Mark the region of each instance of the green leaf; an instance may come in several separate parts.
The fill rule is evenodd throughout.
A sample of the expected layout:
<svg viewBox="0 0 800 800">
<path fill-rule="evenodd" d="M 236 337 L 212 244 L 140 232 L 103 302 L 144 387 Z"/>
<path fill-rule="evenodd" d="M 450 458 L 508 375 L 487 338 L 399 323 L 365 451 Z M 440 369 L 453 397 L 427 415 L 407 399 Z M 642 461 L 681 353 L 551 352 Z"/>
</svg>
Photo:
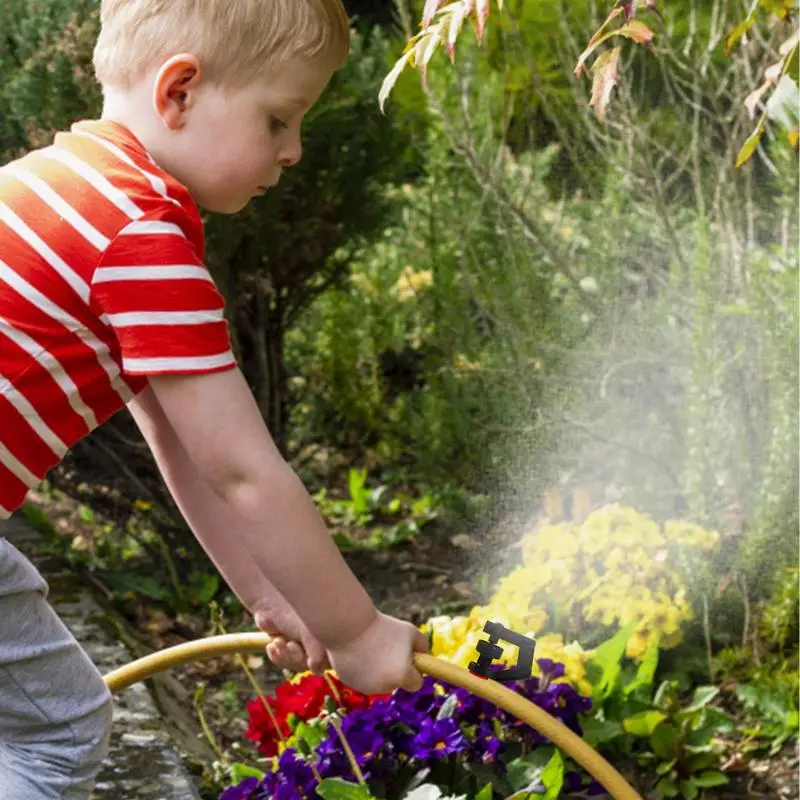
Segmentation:
<svg viewBox="0 0 800 800">
<path fill-rule="evenodd" d="M 541 773 L 541 778 L 546 790 L 542 800 L 557 800 L 562 790 L 564 779 L 564 762 L 559 750 L 556 750 L 550 760 Z"/>
<path fill-rule="evenodd" d="M 59 535 L 53 523 L 43 511 L 28 501 L 20 507 L 20 512 L 32 526 L 42 533 L 51 538 L 57 538 Z"/>
<path fill-rule="evenodd" d="M 695 800 L 699 795 L 699 790 L 692 779 L 682 780 L 679 783 L 679 788 L 681 793 L 686 800 Z"/>
<path fill-rule="evenodd" d="M 669 680 L 665 680 L 660 685 L 654 697 L 653 704 L 660 709 L 668 712 L 674 710 L 678 705 L 678 695 L 675 681 Z"/>
<path fill-rule="evenodd" d="M 652 732 L 650 741 L 652 749 L 662 760 L 669 761 L 675 759 L 678 754 L 678 743 L 679 738 L 677 729 L 672 725 L 663 721 L 657 724 Z"/>
<path fill-rule="evenodd" d="M 219 589 L 220 577 L 218 573 L 214 573 L 205 576 L 200 585 L 195 591 L 194 599 L 197 605 L 207 605 L 214 597 Z"/>
<path fill-rule="evenodd" d="M 124 572 L 109 576 L 108 581 L 115 589 L 123 591 L 132 591 L 150 599 L 163 601 L 172 599 L 172 594 L 171 590 L 161 585 L 155 578 L 140 576 L 134 573 Z"/>
<path fill-rule="evenodd" d="M 650 736 L 658 724 L 666 718 L 665 714 L 659 711 L 653 710 L 648 710 L 636 714 L 623 720 L 623 726 L 625 731 L 636 736 Z"/>
<path fill-rule="evenodd" d="M 341 550 L 349 550 L 355 548 L 355 541 L 343 533 L 335 533 L 331 535 L 334 542 Z"/>
<path fill-rule="evenodd" d="M 501 774 L 492 766 L 478 762 L 470 764 L 470 771 L 481 781 L 492 785 L 493 789 L 506 798 L 514 792 L 514 788 L 511 785 L 506 775 Z"/>
<path fill-rule="evenodd" d="M 718 771 L 705 771 L 693 777 L 693 781 L 698 787 L 707 788 L 724 785 L 729 783 L 729 777 Z"/>
<path fill-rule="evenodd" d="M 583 737 L 590 746 L 595 747 L 600 744 L 606 743 L 624 734 L 624 730 L 620 722 L 613 720 L 599 720 L 593 717 L 589 717 L 581 720 L 581 726 L 583 730 Z"/>
<path fill-rule="evenodd" d="M 678 785 L 670 778 L 663 778 L 656 784 L 656 789 L 663 797 L 668 798 L 676 797 L 679 793 Z"/>
<path fill-rule="evenodd" d="M 295 732 L 295 736 L 307 742 L 312 751 L 325 739 L 326 733 L 322 725 L 310 725 L 304 722 L 300 722 Z"/>
<path fill-rule="evenodd" d="M 491 784 L 487 784 L 477 793 L 475 800 L 492 800 L 493 796 L 493 788 Z"/>
<path fill-rule="evenodd" d="M 541 779 L 542 772 L 552 758 L 555 751 L 553 747 L 542 747 L 534 750 L 524 756 L 515 759 L 508 764 L 506 778 L 515 793 L 526 788 L 533 782 Z"/>
<path fill-rule="evenodd" d="M 695 711 L 708 705 L 719 693 L 719 688 L 714 686 L 700 686 L 695 689 L 691 703 L 685 710 L 688 711 Z"/>
<path fill-rule="evenodd" d="M 658 641 L 654 641 L 649 647 L 637 671 L 636 678 L 625 686 L 623 692 L 626 697 L 639 687 L 648 687 L 652 686 L 658 663 L 659 655 Z"/>
<path fill-rule="evenodd" d="M 729 56 L 736 43 L 752 28 L 755 22 L 755 16 L 751 14 L 743 21 L 737 24 L 729 33 L 725 44 L 725 51 L 726 57 Z"/>
<path fill-rule="evenodd" d="M 656 775 L 661 776 L 671 772 L 677 762 L 677 758 L 672 760 L 663 762 L 656 767 L 655 771 Z"/>
<path fill-rule="evenodd" d="M 442 705 L 437 714 L 436 721 L 437 721 L 451 717 L 454 713 L 458 705 L 458 697 L 452 692 L 447 698 Z"/>
<path fill-rule="evenodd" d="M 621 670 L 621 661 L 624 655 L 627 643 L 637 624 L 635 621 L 619 631 L 611 638 L 596 648 L 590 662 L 601 669 L 600 677 L 593 687 L 592 698 L 596 703 L 608 697 L 614 689 Z"/>
<path fill-rule="evenodd" d="M 241 763 L 235 763 L 231 765 L 230 770 L 231 780 L 232 784 L 237 784 L 250 777 L 255 777 L 261 780 L 264 776 L 264 772 L 251 766 Z"/>
<path fill-rule="evenodd" d="M 369 510 L 369 506 L 368 502 L 369 494 L 366 488 L 366 483 L 367 473 L 366 469 L 359 470 L 355 469 L 350 469 L 348 473 L 348 485 L 350 497 L 353 504 L 353 510 L 358 515 L 366 514 Z"/>
<path fill-rule="evenodd" d="M 702 753 L 694 754 L 688 759 L 687 765 L 690 772 L 698 772 L 714 765 L 719 762 L 719 754 L 715 752 L 711 751 Z"/>
<path fill-rule="evenodd" d="M 699 712 L 694 712 L 698 717 L 694 722 L 688 744 L 695 745 L 706 745 L 715 736 L 734 732 L 736 727 L 733 721 L 721 710 L 714 708 L 705 708 Z"/>
<path fill-rule="evenodd" d="M 736 167 L 741 167 L 754 153 L 765 131 L 766 126 L 763 117 L 754 131 L 745 142 L 740 150 L 736 160 Z"/>
<path fill-rule="evenodd" d="M 326 800 L 374 800 L 368 789 L 356 783 L 346 781 L 340 778 L 328 778 L 320 782 L 316 787 L 315 791 Z"/>
</svg>

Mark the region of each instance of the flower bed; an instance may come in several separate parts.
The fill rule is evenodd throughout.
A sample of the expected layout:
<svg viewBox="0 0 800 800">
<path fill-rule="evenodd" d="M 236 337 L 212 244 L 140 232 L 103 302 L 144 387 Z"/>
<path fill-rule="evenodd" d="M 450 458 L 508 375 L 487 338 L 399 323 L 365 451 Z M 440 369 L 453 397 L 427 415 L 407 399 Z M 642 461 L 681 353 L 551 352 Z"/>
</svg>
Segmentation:
<svg viewBox="0 0 800 800">
<path fill-rule="evenodd" d="M 432 617 L 421 627 L 431 638 L 431 654 L 465 668 L 473 659 L 487 619 L 537 640 L 533 678 L 507 685 L 573 729 L 596 747 L 632 758 L 656 776 L 658 792 L 693 800 L 702 789 L 728 781 L 718 770 L 722 751 L 718 738 L 732 729 L 728 717 L 710 705 L 718 691 L 702 685 L 685 698 L 674 677 L 658 682 L 655 676 L 661 653 L 682 643 L 681 625 L 693 616 L 682 574 L 699 574 L 719 535 L 681 520 L 661 524 L 630 508 L 614 504 L 593 511 L 580 521 L 539 524 L 520 540 L 521 564 L 502 579 L 486 606 L 475 606 L 467 617 Z M 464 690 L 427 677 L 419 693 L 396 692 L 390 696 L 366 697 L 346 688 L 332 672 L 323 677 L 305 676 L 279 686 L 274 697 L 251 701 L 248 736 L 269 761 L 265 771 L 233 769 L 236 785 L 222 794 L 222 800 L 313 799 L 364 800 L 371 798 L 437 800 L 441 793 L 481 800 L 522 797 L 532 793 L 554 800 L 562 790 L 587 795 L 604 792 L 527 724 Z M 579 642 L 592 643 L 586 651 Z"/>
<path fill-rule="evenodd" d="M 246 735 L 271 762 L 264 775 L 254 772 L 222 794 L 221 800 L 291 800 L 303 798 L 402 798 L 410 794 L 436 797 L 438 787 L 446 787 L 452 794 L 489 800 L 495 794 L 506 797 L 533 785 L 545 787 L 555 797 L 564 785 L 574 792 L 603 793 L 603 789 L 569 766 L 537 731 L 500 708 L 462 688 L 426 677 L 420 690 L 414 693 L 399 690 L 391 695 L 365 696 L 346 688 L 332 672 L 322 677 L 306 675 L 278 686 L 275 697 L 262 697 L 249 703 L 250 726 Z M 591 701 L 565 682 L 565 666 L 547 659 L 537 660 L 538 676 L 505 685 L 538 705 L 580 735 L 578 715 L 591 709 Z"/>
</svg>

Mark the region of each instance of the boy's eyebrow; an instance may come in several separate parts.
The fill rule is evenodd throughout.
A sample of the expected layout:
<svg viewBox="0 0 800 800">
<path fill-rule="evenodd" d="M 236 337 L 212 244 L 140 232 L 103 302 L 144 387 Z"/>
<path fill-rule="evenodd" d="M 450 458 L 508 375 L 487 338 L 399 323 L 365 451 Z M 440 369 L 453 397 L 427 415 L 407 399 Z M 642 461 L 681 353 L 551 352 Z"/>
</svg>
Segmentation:
<svg viewBox="0 0 800 800">
<path fill-rule="evenodd" d="M 279 100 L 280 105 L 287 108 L 296 108 L 301 110 L 305 109 L 309 106 L 307 99 L 300 97 L 287 97 Z"/>
</svg>

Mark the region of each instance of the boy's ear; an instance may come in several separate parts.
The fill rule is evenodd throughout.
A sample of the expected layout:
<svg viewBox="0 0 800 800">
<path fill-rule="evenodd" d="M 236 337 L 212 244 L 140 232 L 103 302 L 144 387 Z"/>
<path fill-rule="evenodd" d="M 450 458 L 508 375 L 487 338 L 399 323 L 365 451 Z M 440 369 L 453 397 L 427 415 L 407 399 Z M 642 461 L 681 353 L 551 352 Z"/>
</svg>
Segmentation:
<svg viewBox="0 0 800 800">
<path fill-rule="evenodd" d="M 186 120 L 186 113 L 194 102 L 195 92 L 201 80 L 201 68 L 198 60 L 193 54 L 183 53 L 171 57 L 162 65 L 156 76 L 153 89 L 153 101 L 156 112 L 168 129 L 175 130 L 182 128 Z"/>
</svg>

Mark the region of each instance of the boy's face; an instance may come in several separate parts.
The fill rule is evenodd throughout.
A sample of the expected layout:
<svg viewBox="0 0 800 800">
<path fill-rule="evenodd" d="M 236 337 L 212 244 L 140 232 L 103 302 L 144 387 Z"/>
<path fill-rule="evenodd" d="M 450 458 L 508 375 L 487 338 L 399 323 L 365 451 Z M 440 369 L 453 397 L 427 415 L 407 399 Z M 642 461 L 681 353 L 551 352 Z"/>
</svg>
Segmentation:
<svg viewBox="0 0 800 800">
<path fill-rule="evenodd" d="M 241 89 L 225 88 L 184 75 L 165 87 L 156 82 L 155 107 L 171 131 L 167 162 L 161 165 L 188 188 L 198 206 L 210 211 L 231 214 L 241 210 L 253 197 L 263 194 L 280 180 L 282 169 L 298 162 L 301 156 L 301 123 L 305 113 L 317 100 L 330 79 L 332 71 L 323 64 L 292 60 L 272 74 Z M 166 92 L 161 99 L 158 91 Z"/>
</svg>

